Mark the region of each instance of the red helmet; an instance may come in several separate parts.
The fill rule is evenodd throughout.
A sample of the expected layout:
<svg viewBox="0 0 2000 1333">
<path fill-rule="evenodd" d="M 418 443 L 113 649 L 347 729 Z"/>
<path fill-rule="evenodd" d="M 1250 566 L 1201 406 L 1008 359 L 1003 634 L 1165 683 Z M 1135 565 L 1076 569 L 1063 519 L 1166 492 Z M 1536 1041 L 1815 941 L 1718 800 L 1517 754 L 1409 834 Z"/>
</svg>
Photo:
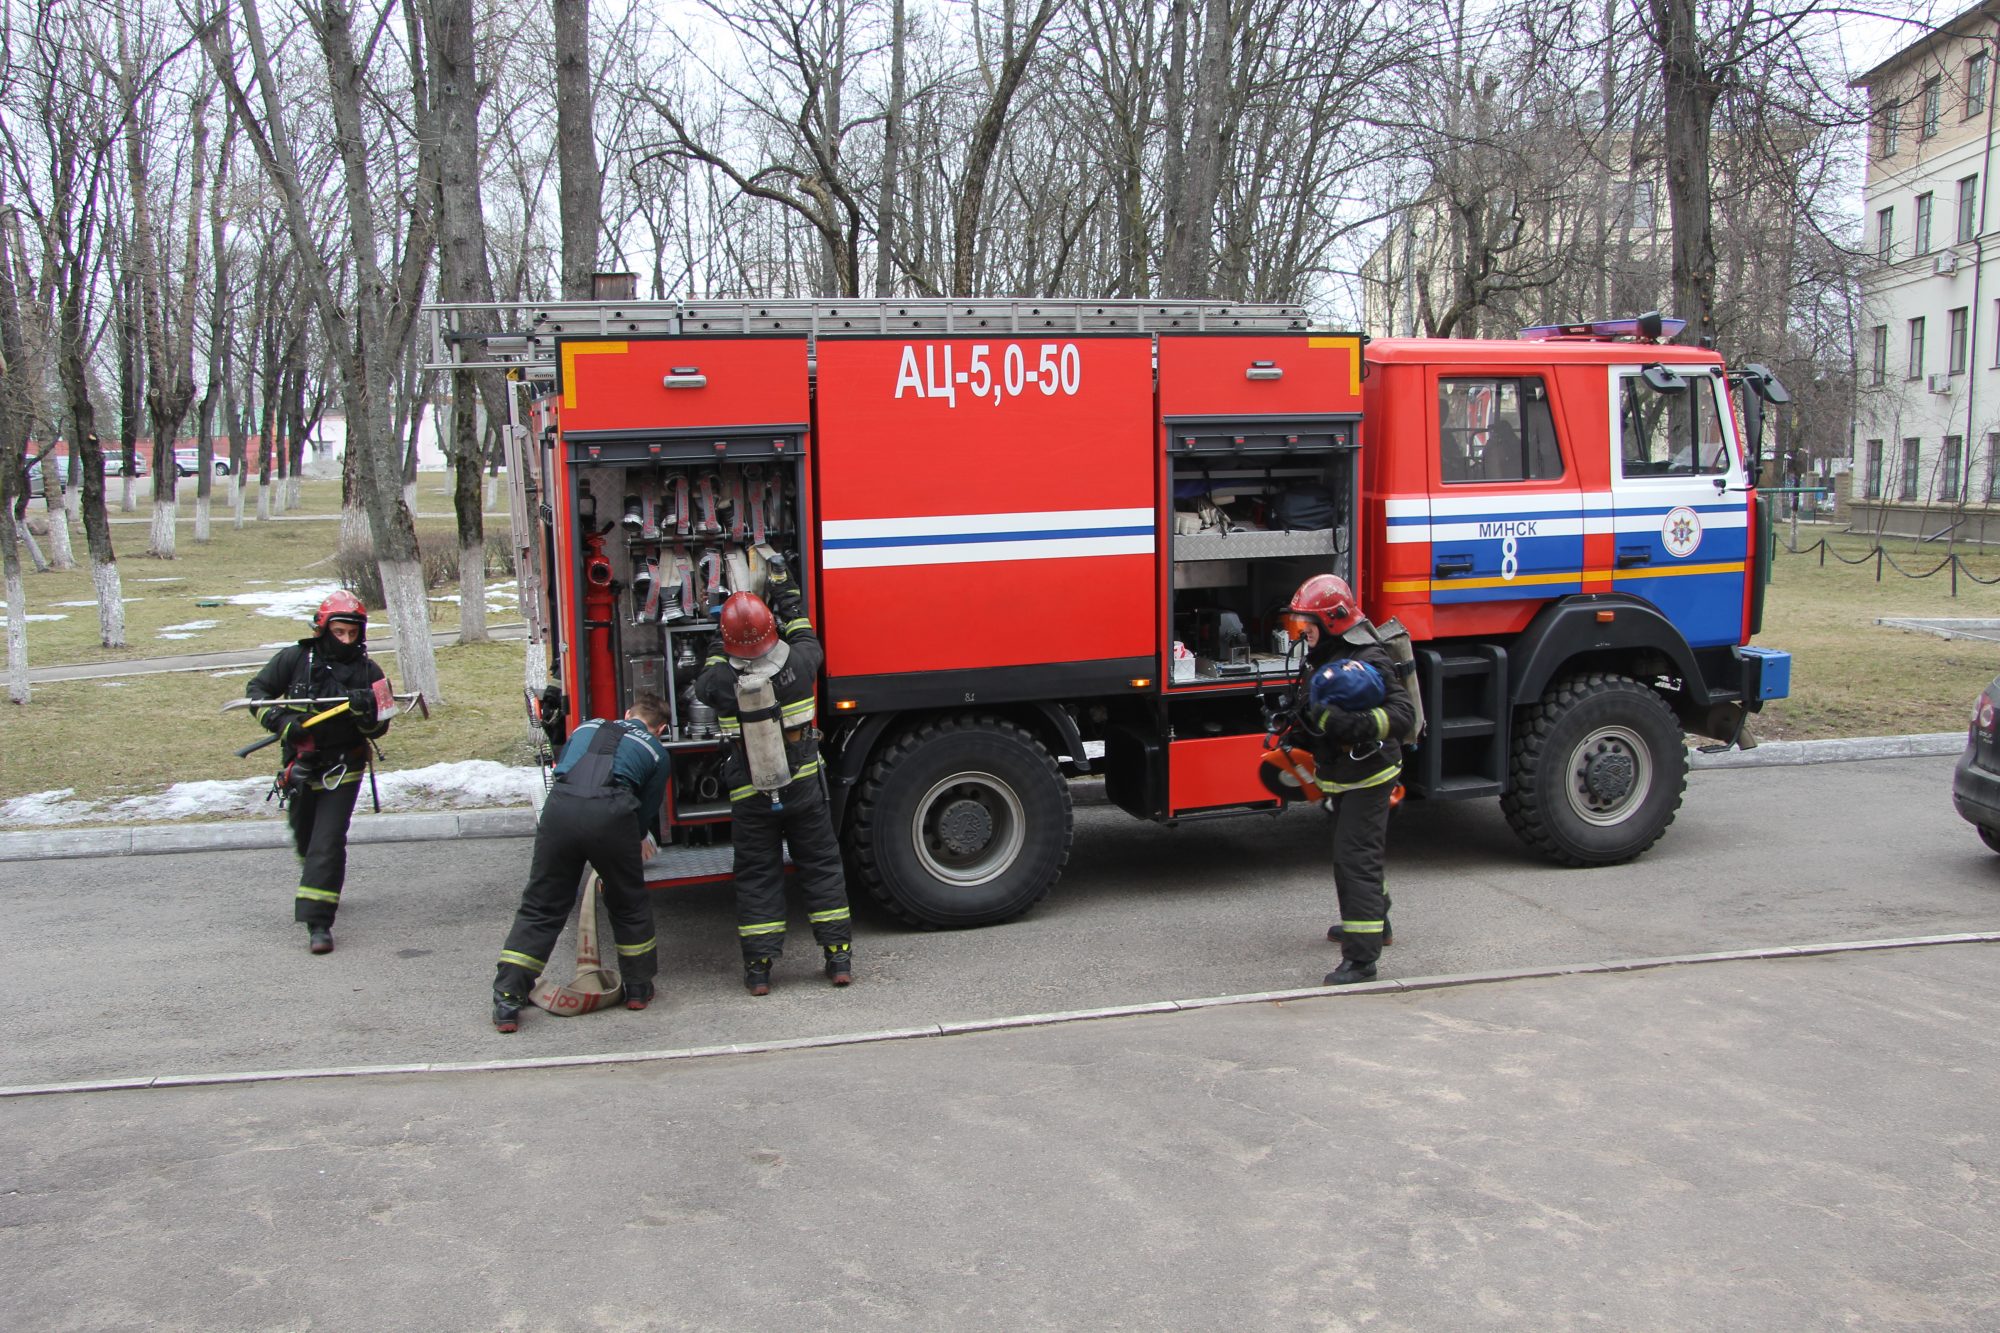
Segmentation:
<svg viewBox="0 0 2000 1333">
<path fill-rule="evenodd" d="M 771 650 L 779 640 L 777 626 L 771 611 L 761 598 L 750 592 L 739 592 L 730 596 L 724 603 L 719 616 L 724 650 L 731 657 L 749 659 L 760 657 Z"/>
<path fill-rule="evenodd" d="M 367 610 L 364 603 L 351 592 L 343 589 L 334 592 L 325 598 L 317 609 L 312 623 L 316 631 L 325 632 L 330 624 L 338 622 L 353 623 L 365 631 L 367 620 Z"/>
<path fill-rule="evenodd" d="M 1294 639 L 1303 632 L 1303 620 L 1308 618 L 1320 625 L 1326 633 L 1338 635 L 1354 625 L 1362 618 L 1354 595 L 1348 583 L 1334 574 L 1315 575 L 1301 585 L 1290 602 L 1283 623 Z"/>
</svg>

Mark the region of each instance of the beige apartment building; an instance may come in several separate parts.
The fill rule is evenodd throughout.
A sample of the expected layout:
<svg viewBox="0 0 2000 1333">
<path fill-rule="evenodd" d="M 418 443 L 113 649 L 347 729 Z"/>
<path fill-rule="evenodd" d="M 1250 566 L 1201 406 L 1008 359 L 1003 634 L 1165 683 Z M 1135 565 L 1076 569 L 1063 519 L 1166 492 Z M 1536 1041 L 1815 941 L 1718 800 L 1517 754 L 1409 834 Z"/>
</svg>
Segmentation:
<svg viewBox="0 0 2000 1333">
<path fill-rule="evenodd" d="M 1853 81 L 1868 92 L 1871 114 L 1865 194 L 1865 243 L 1874 257 L 1863 278 L 1854 456 L 1847 496 L 1854 527 L 1886 533 L 2000 543 L 2000 244 L 2000 215 L 1987 203 L 1995 149 L 1995 58 L 2000 40 L 2000 0 L 1987 0 L 1902 49 Z"/>
</svg>

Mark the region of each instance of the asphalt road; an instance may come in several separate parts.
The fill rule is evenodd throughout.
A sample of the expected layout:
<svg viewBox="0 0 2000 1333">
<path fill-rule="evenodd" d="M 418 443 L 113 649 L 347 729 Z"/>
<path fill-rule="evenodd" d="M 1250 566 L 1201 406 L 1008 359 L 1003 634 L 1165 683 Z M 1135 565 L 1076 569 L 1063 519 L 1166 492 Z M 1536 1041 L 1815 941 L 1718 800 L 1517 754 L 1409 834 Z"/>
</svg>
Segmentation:
<svg viewBox="0 0 2000 1333">
<path fill-rule="evenodd" d="M 522 1033 L 502 1038 L 485 1019 L 492 968 L 526 873 L 527 839 L 356 846 L 332 956 L 310 957 L 290 909 L 296 863 L 287 851 L 256 851 L 0 864 L 0 974 L 13 978 L 16 1000 L 0 1019 L 0 1085 L 156 1075 L 528 1057 L 764 1041 L 1314 985 L 1335 959 L 1321 932 L 1334 913 L 1324 816 L 1309 810 L 1163 829 L 1102 809 L 1081 811 L 1071 864 L 1053 896 L 1018 923 L 968 932 L 925 933 L 863 919 L 857 929 L 858 984 L 840 992 L 824 985 L 803 919 L 796 919 L 772 996 L 754 1001 L 741 991 L 728 887 L 654 895 L 662 954 L 662 1000 L 648 1010 L 556 1019 L 530 1010 Z M 1384 976 L 1423 975 L 1820 942 L 1989 930 L 2000 924 L 2000 862 L 1949 809 L 1949 758 L 1697 772 L 1675 827 L 1635 865 L 1591 872 L 1556 869 L 1526 854 L 1492 803 L 1408 807 L 1392 830 L 1390 877 L 1397 942 L 1384 958 Z"/>
<path fill-rule="evenodd" d="M 2000 946 L 1986 942 L 1516 980 L 1436 990 L 1369 991 L 919 1040 L 596 1067 L 326 1078 L 0 1098 L 0 1328 L 21 1329 L 1091 1328 L 1096 1329 L 1990 1329 L 2000 1324 Z M 860 982 L 838 993 L 818 981 L 804 936 L 767 1000 L 739 991 L 725 891 L 656 897 L 667 962 L 664 1004 L 491 1033 L 483 999 L 528 851 L 520 839 L 361 847 L 334 955 L 312 959 L 289 915 L 290 858 L 261 851 L 0 864 L 1 1083 L 699 1046 L 1301 986 L 1330 965 L 1324 820 L 1310 812 L 1161 831 L 1101 809 L 1085 814 L 1064 886 L 1020 924 L 952 935 L 863 927 Z M 1949 759 L 1699 772 L 1668 840 L 1631 868 L 1569 873 L 1527 859 L 1491 806 L 1414 808 L 1398 820 L 1390 854 L 1398 939 L 1385 971 L 1398 976 L 1991 929 L 2000 918 L 2000 863 L 1949 810 Z"/>
</svg>

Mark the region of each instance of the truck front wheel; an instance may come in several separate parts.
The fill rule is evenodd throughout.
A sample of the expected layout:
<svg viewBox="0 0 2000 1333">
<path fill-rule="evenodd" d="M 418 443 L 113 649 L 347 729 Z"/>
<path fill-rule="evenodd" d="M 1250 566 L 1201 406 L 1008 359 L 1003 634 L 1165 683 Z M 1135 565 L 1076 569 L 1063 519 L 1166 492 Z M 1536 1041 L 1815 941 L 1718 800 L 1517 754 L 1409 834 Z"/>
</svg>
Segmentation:
<svg viewBox="0 0 2000 1333">
<path fill-rule="evenodd" d="M 1536 705 L 1521 711 L 1513 745 L 1511 790 L 1502 800 L 1503 811 L 1519 838 L 1554 861 L 1573 866 L 1610 865 L 1633 859 L 1655 843 L 1675 817 L 1685 789 L 1688 763 L 1678 719 L 1656 692 L 1630 677 L 1596 673 L 1560 679 Z"/>
<path fill-rule="evenodd" d="M 1026 730 L 994 716 L 940 718 L 908 732 L 886 748 L 868 767 L 851 808 L 848 844 L 855 875 L 871 894 L 907 923 L 936 927 L 966 927 L 1001 922 L 1020 915 L 1045 896 L 1055 884 L 1069 855 L 1073 811 L 1067 785 L 1049 753 Z"/>
</svg>

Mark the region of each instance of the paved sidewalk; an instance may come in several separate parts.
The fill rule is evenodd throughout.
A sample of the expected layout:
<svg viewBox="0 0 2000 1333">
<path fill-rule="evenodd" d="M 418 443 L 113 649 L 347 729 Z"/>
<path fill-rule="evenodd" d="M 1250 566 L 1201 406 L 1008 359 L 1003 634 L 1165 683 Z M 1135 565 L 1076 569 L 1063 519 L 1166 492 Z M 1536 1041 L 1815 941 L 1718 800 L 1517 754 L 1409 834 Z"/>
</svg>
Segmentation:
<svg viewBox="0 0 2000 1333">
<path fill-rule="evenodd" d="M 202 653 L 29 668 L 30 683 L 99 679 L 262 666 L 275 650 L 264 646 Z M 490 638 L 500 641 L 519 641 L 526 638 L 525 622 L 511 622 L 488 626 Z M 396 653 L 395 634 L 385 628 L 379 640 L 371 639 L 368 645 L 371 655 L 380 656 Z M 446 646 L 458 643 L 459 630 L 436 630 L 432 636 L 434 645 Z M 295 628 L 304 622 L 286 622 L 277 628 Z"/>
<path fill-rule="evenodd" d="M 0 1322 L 11 1330 L 166 1328 L 654 1328 L 763 1327 L 1449 1330 L 1991 1328 L 2000 1304 L 1993 1106 L 2000 1103 L 2000 946 L 1962 944 L 1222 1006 L 938 1038 L 646 1064 L 224 1085 L 22 1098 L 0 1105 Z"/>
<path fill-rule="evenodd" d="M 136 825 L 110 828 L 51 828 L 0 832 L 0 862 L 51 858 L 287 847 L 291 844 L 285 821 L 277 819 L 201 824 Z M 1964 747 L 1965 735 L 1955 732 L 1797 742 L 1765 742 L 1752 750 L 1690 755 L 1694 770 L 1954 755 Z M 418 841 L 446 838 L 529 836 L 534 832 L 536 812 L 525 808 L 376 814 L 357 810 L 351 838 L 353 843 Z M 1073 801 L 1080 806 L 1105 804 L 1102 780 L 1092 778 L 1072 782 Z"/>
</svg>

